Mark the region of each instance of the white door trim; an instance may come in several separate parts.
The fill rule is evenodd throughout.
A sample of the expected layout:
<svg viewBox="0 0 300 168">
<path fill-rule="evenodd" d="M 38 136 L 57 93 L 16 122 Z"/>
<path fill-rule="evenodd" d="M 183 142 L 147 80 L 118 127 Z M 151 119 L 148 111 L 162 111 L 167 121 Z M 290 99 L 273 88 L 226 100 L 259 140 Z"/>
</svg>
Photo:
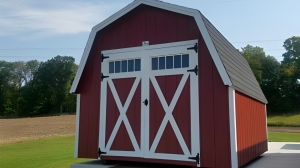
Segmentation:
<svg viewBox="0 0 300 168">
<path fill-rule="evenodd" d="M 187 158 L 191 157 L 195 157 L 200 151 L 199 118 L 199 107 L 198 76 L 193 72 L 187 72 L 187 70 L 195 68 L 198 63 L 198 54 L 193 50 L 187 50 L 187 48 L 194 46 L 199 40 L 192 40 L 187 41 L 147 46 L 136 47 L 113 50 L 108 50 L 101 52 L 106 56 L 110 56 L 102 62 L 107 65 L 111 61 L 130 59 L 141 59 L 141 71 L 121 73 L 113 73 L 109 74 L 108 70 L 108 66 L 102 66 L 102 73 L 110 78 L 104 78 L 101 83 L 101 104 L 99 146 L 102 149 L 106 152 L 105 156 L 129 156 L 150 158 L 157 159 L 178 160 L 192 162 L 196 161 Z M 149 105 L 147 106 L 141 103 L 141 137 L 135 137 L 130 126 L 130 124 L 126 115 L 127 108 L 131 101 L 137 86 L 141 82 L 141 101 L 142 103 L 146 98 L 150 104 L 150 86 L 151 82 L 156 92 L 165 112 L 165 115 L 151 146 L 149 141 L 150 135 L 149 131 L 151 124 L 149 120 L 150 116 Z M 187 81 L 190 80 L 190 105 L 191 146 L 190 150 L 177 124 L 172 113 Z M 189 54 L 189 67 L 181 68 L 158 70 L 151 70 L 151 60 L 153 57 L 157 57 L 171 55 L 178 55 Z M 169 122 L 182 149 L 183 154 L 174 154 L 154 153 L 157 147 L 168 122 Z M 107 87 L 110 87 L 120 113 L 120 115 L 114 127 L 107 144 L 105 144 L 106 110 L 106 99 L 102 97 L 106 97 Z M 182 77 L 172 99 L 170 104 L 168 104 L 156 79 L 157 76 L 162 76 L 165 75 L 182 75 Z M 128 132 L 135 151 L 111 151 L 110 148 L 116 135 L 122 121 L 123 121 Z M 128 78 L 132 77 L 136 78 L 132 88 L 124 106 L 121 103 L 117 92 L 112 81 L 113 79 Z M 140 145 L 138 147 L 137 138 L 140 138 Z"/>
</svg>

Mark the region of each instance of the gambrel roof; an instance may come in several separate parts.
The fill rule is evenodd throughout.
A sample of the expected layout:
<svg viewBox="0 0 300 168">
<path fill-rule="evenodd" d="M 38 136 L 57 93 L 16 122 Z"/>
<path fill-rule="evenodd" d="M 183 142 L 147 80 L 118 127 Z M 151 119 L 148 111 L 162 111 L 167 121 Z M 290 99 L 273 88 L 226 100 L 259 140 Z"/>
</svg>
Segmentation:
<svg viewBox="0 0 300 168">
<path fill-rule="evenodd" d="M 122 9 L 99 24 L 92 28 L 91 32 L 82 57 L 80 63 L 79 67 L 74 80 L 71 88 L 70 93 L 75 93 L 85 66 L 95 38 L 97 33 L 97 32 L 101 30 L 121 17 L 137 7 L 142 4 L 166 10 L 190 16 L 194 18 L 196 22 L 200 32 L 204 40 L 212 58 L 215 65 L 221 77 L 224 84 L 232 87 L 238 91 L 255 99 L 264 103 L 268 103 L 246 59 L 240 54 L 237 50 L 202 14 L 199 10 L 184 7 L 167 3 L 161 1 L 153 0 L 136 0 L 131 3 Z"/>
</svg>

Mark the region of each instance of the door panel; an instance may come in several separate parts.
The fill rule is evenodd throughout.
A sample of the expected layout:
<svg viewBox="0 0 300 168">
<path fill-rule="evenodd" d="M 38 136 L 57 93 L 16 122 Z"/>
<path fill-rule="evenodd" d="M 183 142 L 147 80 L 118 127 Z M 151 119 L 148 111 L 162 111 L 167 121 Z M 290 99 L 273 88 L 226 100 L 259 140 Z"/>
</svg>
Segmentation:
<svg viewBox="0 0 300 168">
<path fill-rule="evenodd" d="M 132 156 L 139 157 L 141 154 L 141 112 L 143 107 L 141 105 L 141 75 L 142 77 L 141 64 L 142 58 L 139 51 L 128 52 L 109 54 L 109 58 L 102 61 L 102 75 L 108 77 L 102 79 L 101 86 L 100 118 L 100 122 L 104 127 L 100 127 L 99 144 L 101 151 L 105 151 L 107 155 L 118 156 Z"/>
<path fill-rule="evenodd" d="M 186 161 L 195 162 L 194 160 L 190 160 L 189 157 L 194 157 L 200 152 L 199 121 L 199 108 L 198 101 L 193 101 L 198 99 L 198 79 L 197 72 L 188 71 L 197 67 L 198 60 L 198 54 L 193 50 L 187 50 L 188 47 L 194 46 L 197 40 L 172 43 L 123 49 L 104 51 L 102 53 L 110 57 L 102 61 L 102 76 L 105 76 L 101 83 L 100 124 L 99 146 L 101 150 L 105 152 L 107 156 L 127 156 Z"/>
<path fill-rule="evenodd" d="M 191 101 L 194 99 L 198 100 L 198 75 L 194 72 L 189 72 L 189 70 L 194 69 L 197 65 L 198 59 L 197 61 L 198 54 L 194 51 L 187 51 L 188 46 L 183 46 L 155 48 L 144 53 L 148 56 L 149 76 L 149 94 L 150 98 L 148 115 L 150 119 L 150 122 L 146 124 L 146 131 L 149 131 L 149 151 L 145 151 L 145 157 L 161 159 L 181 160 L 194 162 L 194 160 L 187 159 L 192 156 L 195 157 L 200 150 L 199 141 L 199 111 L 195 109 L 199 109 L 198 101 Z M 192 109 L 196 110 L 193 113 Z"/>
</svg>

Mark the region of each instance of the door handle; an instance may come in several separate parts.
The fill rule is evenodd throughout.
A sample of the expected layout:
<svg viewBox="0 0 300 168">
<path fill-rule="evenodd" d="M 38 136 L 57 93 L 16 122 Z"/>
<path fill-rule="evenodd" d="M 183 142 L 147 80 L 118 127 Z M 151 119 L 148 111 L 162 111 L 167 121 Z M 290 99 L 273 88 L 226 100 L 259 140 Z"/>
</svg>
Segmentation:
<svg viewBox="0 0 300 168">
<path fill-rule="evenodd" d="M 148 100 L 146 99 L 142 102 L 147 106 L 148 104 Z"/>
</svg>

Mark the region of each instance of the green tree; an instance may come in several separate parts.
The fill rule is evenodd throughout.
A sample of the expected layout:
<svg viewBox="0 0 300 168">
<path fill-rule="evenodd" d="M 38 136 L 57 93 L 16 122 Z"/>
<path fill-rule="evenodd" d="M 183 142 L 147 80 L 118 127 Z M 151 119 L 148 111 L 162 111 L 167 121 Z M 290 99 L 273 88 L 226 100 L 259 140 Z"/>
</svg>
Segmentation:
<svg viewBox="0 0 300 168">
<path fill-rule="evenodd" d="M 71 94 L 68 92 L 70 89 L 72 85 L 72 83 L 75 77 L 78 67 L 78 65 L 74 64 L 73 65 L 72 70 L 73 72 L 71 76 L 71 78 L 68 83 L 67 85 L 67 89 L 66 96 L 65 100 L 63 104 L 63 109 L 67 112 L 75 112 L 76 110 L 76 97 L 77 99 L 76 95 L 72 94 Z"/>
<path fill-rule="evenodd" d="M 285 99 L 284 101 L 286 104 L 286 109 L 293 111 L 297 111 L 300 110 L 300 103 L 299 105 L 300 97 L 300 85 L 299 81 L 300 77 L 300 37 L 298 36 L 294 36 L 284 41 L 283 47 L 284 47 L 286 51 L 283 55 L 282 68 L 282 74 L 281 80 L 282 86 L 280 87 L 282 90 L 283 95 Z"/>
<path fill-rule="evenodd" d="M 281 101 L 282 99 L 279 80 L 281 76 L 281 67 L 279 62 L 272 56 L 268 56 L 261 60 L 262 74 L 262 80 L 260 85 L 268 101 L 267 109 L 269 113 L 279 112 L 282 110 Z"/>
<path fill-rule="evenodd" d="M 36 77 L 38 86 L 41 93 L 40 97 L 44 108 L 44 112 L 50 110 L 47 108 L 51 108 L 51 106 L 54 106 L 59 107 L 59 110 L 61 114 L 63 110 L 63 103 L 65 99 L 67 91 L 68 82 L 69 82 L 72 76 L 73 72 L 72 68 L 75 60 L 73 57 L 67 56 L 57 56 L 53 58 L 52 59 L 40 64 Z"/>
<path fill-rule="evenodd" d="M 263 52 L 263 48 L 257 46 L 255 47 L 254 47 L 250 45 L 245 46 L 247 47 L 243 47 L 241 53 L 248 62 L 259 84 L 261 84 L 262 80 L 262 60 L 265 59 L 266 56 L 264 50 Z"/>
<path fill-rule="evenodd" d="M 12 64 L 9 62 L 4 61 L 0 61 L 0 115 L 2 115 L 7 114 L 8 104 L 11 104 L 11 102 L 7 100 L 9 100 L 10 92 L 8 92 L 12 89 L 10 87 L 12 83 L 11 79 L 12 77 Z M 9 109 L 10 113 L 13 111 Z"/>
</svg>

